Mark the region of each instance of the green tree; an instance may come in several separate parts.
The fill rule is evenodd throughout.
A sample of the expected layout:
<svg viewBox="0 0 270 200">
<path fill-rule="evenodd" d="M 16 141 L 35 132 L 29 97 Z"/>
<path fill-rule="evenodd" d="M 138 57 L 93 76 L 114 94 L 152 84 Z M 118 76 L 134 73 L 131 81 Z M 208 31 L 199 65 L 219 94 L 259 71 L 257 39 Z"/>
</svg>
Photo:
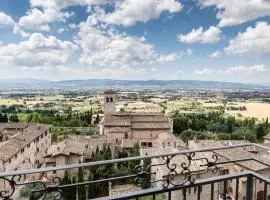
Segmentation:
<svg viewBox="0 0 270 200">
<path fill-rule="evenodd" d="M 95 196 L 94 197 L 95 193 L 94 189 L 93 184 L 89 184 L 88 187 L 88 199 L 92 199 L 96 197 Z M 93 181 L 93 174 L 92 176 L 91 171 L 89 171 L 88 179 L 89 183 L 91 181 Z"/>
<path fill-rule="evenodd" d="M 100 122 L 99 114 L 97 112 L 97 115 L 94 123 L 97 124 Z"/>
<path fill-rule="evenodd" d="M 3 116 L 1 112 L 0 113 L 0 122 L 3 122 Z"/>
<path fill-rule="evenodd" d="M 62 191 L 63 199 L 65 200 L 69 200 L 70 190 L 70 188 L 63 188 Z M 62 185 L 66 185 L 70 184 L 69 175 L 68 177 L 68 172 L 65 170 L 64 176 L 62 181 Z"/>
<path fill-rule="evenodd" d="M 189 124 L 188 123 L 189 119 L 186 117 L 180 116 L 182 117 L 178 117 L 174 118 L 173 123 L 173 130 L 175 134 L 179 134 L 183 131 L 188 129 L 189 128 Z"/>
<path fill-rule="evenodd" d="M 151 164 L 151 159 L 149 158 L 145 159 L 143 161 L 143 169 L 146 173 L 144 177 L 143 176 L 140 183 L 140 187 L 143 189 L 147 189 L 151 187 L 151 167 L 149 167 Z M 147 157 L 147 152 L 146 155 Z"/>
<path fill-rule="evenodd" d="M 136 160 L 134 161 L 129 161 L 128 164 L 128 169 L 130 173 L 134 173 L 134 170 L 137 165 L 140 165 L 141 161 L 142 160 Z M 139 144 L 137 144 L 139 143 L 135 144 L 134 148 L 130 151 L 130 157 L 135 157 L 140 156 Z"/>
<path fill-rule="evenodd" d="M 71 195 L 70 200 L 76 200 L 77 198 L 77 187 L 75 186 L 70 188 L 71 190 L 71 194 L 70 192 Z M 76 177 L 73 177 L 72 180 L 72 184 L 75 184 L 76 182 Z"/>
<path fill-rule="evenodd" d="M 78 200 L 86 200 L 86 189 L 84 185 L 80 186 L 78 186 Z M 78 183 L 80 183 L 84 182 L 83 175 L 83 169 L 80 167 L 78 170 Z"/>
<path fill-rule="evenodd" d="M 13 114 L 9 116 L 9 121 L 12 122 L 19 122 L 19 118 L 18 115 L 14 114 Z"/>
<path fill-rule="evenodd" d="M 32 115 L 31 123 L 32 122 L 36 123 L 40 122 L 40 115 L 36 112 L 35 111 Z"/>
<path fill-rule="evenodd" d="M 3 122 L 8 122 L 8 118 L 7 114 L 4 114 L 3 117 Z"/>
<path fill-rule="evenodd" d="M 256 135 L 258 140 L 261 141 L 262 141 L 263 137 L 265 136 L 265 132 L 264 128 L 262 124 L 259 124 L 256 128 Z"/>
</svg>

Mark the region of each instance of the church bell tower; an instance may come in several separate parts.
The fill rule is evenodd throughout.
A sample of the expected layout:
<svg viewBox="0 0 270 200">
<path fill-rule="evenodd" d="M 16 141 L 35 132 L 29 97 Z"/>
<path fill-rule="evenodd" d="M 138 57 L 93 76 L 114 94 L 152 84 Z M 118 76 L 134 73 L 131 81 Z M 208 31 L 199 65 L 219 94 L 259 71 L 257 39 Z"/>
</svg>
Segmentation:
<svg viewBox="0 0 270 200">
<path fill-rule="evenodd" d="M 109 115 L 115 113 L 116 109 L 116 104 L 115 106 L 116 100 L 116 92 L 115 92 L 112 90 L 106 90 L 104 93 L 104 115 L 108 115 L 109 113 Z"/>
</svg>

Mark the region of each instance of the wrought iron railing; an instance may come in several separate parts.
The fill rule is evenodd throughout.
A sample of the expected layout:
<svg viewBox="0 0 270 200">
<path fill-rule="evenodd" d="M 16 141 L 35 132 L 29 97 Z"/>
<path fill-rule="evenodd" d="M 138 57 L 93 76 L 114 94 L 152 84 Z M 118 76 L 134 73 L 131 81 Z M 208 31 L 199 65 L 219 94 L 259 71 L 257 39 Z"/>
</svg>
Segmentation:
<svg viewBox="0 0 270 200">
<path fill-rule="evenodd" d="M 180 199 L 186 200 L 197 199 L 225 200 L 234 199 L 241 199 L 250 200 L 254 199 L 263 200 L 270 199 L 269 190 L 270 192 L 270 179 L 266 176 L 270 176 L 270 165 L 263 160 L 255 158 L 247 158 L 241 159 L 237 158 L 229 160 L 219 155 L 218 151 L 229 149 L 254 148 L 267 154 L 268 148 L 257 144 L 243 144 L 241 145 L 234 145 L 215 148 L 207 148 L 196 150 L 186 150 L 170 153 L 149 155 L 138 157 L 133 157 L 76 164 L 52 167 L 0 173 L 0 199 L 8 200 L 11 199 L 73 199 L 90 199 L 94 198 L 101 199 Z M 252 162 L 266 166 L 264 171 L 258 172 L 249 170 L 241 165 L 242 162 Z M 64 172 L 61 176 L 54 172 L 62 171 L 71 174 L 76 174 L 79 169 L 82 173 L 82 179 L 76 178 L 72 181 L 64 182 Z M 118 172 L 125 168 L 120 168 L 116 174 L 112 172 L 120 166 L 135 166 L 133 171 L 130 170 L 122 174 Z M 93 178 L 92 174 L 102 169 L 114 174 L 108 174 Z M 107 191 L 113 191 L 113 186 L 121 186 L 123 185 L 130 185 L 126 190 L 116 189 L 114 194 Z M 22 191 L 28 191 L 27 195 L 22 198 Z M 94 196 L 91 192 L 96 191 L 93 189 L 98 189 Z M 235 170 L 235 174 L 230 172 Z M 84 192 L 83 196 L 79 195 Z"/>
</svg>

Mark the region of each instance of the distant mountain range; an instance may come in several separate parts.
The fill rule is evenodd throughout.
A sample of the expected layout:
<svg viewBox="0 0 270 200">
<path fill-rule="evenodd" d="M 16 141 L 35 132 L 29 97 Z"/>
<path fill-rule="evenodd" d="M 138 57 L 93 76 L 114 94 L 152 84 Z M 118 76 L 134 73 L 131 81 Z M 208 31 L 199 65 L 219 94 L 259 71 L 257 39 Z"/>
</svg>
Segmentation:
<svg viewBox="0 0 270 200">
<path fill-rule="evenodd" d="M 251 89 L 263 89 L 270 88 L 270 85 L 265 84 L 254 84 L 236 83 L 228 82 L 210 81 L 188 80 L 124 80 L 102 79 L 96 79 L 74 80 L 56 81 L 52 81 L 37 79 L 31 79 L 23 78 L 21 79 L 0 79 L 0 88 L 6 88 L 14 89 L 12 88 L 25 89 L 77 89 L 108 88 L 194 88 L 217 89 Z"/>
</svg>

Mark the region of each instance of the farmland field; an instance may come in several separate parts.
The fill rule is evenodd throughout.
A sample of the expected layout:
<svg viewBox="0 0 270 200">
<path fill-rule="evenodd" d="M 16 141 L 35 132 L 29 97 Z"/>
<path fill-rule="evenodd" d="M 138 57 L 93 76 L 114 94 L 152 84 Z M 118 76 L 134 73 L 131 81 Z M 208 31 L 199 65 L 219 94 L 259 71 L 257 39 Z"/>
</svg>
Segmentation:
<svg viewBox="0 0 270 200">
<path fill-rule="evenodd" d="M 236 102 L 232 105 L 235 106 L 239 107 L 241 106 L 245 106 L 246 108 L 246 110 L 241 110 L 243 111 L 238 110 L 232 111 L 234 110 L 226 110 L 226 113 L 232 115 L 236 116 L 239 114 L 243 116 L 244 117 L 254 117 L 260 119 L 260 120 L 265 119 L 268 117 L 270 117 L 270 104 L 266 103 L 258 102 Z"/>
</svg>

